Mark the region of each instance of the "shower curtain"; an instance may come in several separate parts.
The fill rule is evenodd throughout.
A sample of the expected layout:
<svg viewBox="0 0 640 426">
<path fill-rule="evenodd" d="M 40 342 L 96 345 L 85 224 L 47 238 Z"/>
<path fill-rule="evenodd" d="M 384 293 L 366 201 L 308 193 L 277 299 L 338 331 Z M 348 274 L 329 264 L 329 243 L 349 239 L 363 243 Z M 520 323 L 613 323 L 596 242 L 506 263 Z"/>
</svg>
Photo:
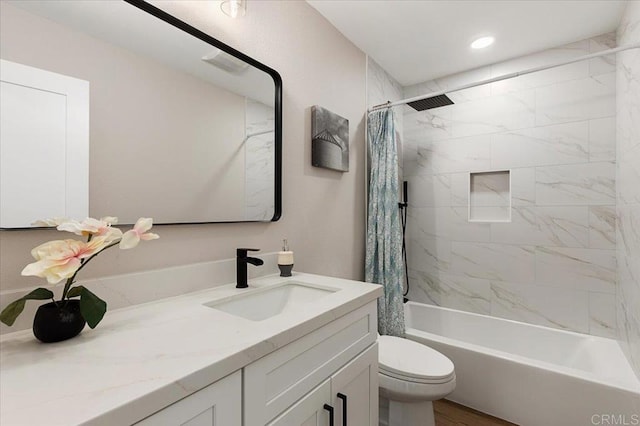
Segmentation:
<svg viewBox="0 0 640 426">
<path fill-rule="evenodd" d="M 399 210 L 398 160 L 393 110 L 387 109 L 371 112 L 368 117 L 368 143 L 370 164 L 366 251 L 365 278 L 367 282 L 382 284 L 384 291 L 384 296 L 378 299 L 378 330 L 380 334 L 404 337 L 405 331 L 402 286 L 404 278 L 402 251 L 402 234 Z"/>
</svg>

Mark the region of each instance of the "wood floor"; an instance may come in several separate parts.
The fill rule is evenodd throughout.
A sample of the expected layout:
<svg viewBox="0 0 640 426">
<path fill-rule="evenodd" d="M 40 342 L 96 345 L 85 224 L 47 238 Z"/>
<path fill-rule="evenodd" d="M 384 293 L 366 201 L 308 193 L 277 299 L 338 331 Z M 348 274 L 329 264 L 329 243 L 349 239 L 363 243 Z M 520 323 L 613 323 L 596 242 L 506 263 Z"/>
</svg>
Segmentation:
<svg viewBox="0 0 640 426">
<path fill-rule="evenodd" d="M 451 401 L 442 399 L 433 402 L 435 420 L 436 426 L 514 426 L 514 424 L 509 422 L 489 415 Z"/>
</svg>

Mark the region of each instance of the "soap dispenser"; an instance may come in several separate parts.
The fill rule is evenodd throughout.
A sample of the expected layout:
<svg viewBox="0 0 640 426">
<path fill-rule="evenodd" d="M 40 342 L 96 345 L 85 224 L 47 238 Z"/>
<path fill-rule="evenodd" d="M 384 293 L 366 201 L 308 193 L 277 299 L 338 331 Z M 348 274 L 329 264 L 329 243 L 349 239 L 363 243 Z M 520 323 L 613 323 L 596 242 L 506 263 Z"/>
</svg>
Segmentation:
<svg viewBox="0 0 640 426">
<path fill-rule="evenodd" d="M 278 266 L 281 272 L 280 276 L 284 277 L 288 277 L 292 276 L 291 272 L 293 267 L 294 262 L 293 251 L 289 251 L 287 239 L 283 239 L 283 245 L 282 250 L 278 254 Z"/>
</svg>

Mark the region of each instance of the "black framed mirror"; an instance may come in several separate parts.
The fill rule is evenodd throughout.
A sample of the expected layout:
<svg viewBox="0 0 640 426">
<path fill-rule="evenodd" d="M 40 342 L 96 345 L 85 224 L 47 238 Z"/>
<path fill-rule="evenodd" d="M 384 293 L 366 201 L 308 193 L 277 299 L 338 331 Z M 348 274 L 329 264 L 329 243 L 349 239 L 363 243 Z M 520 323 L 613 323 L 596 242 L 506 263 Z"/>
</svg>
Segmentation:
<svg viewBox="0 0 640 426">
<path fill-rule="evenodd" d="M 88 93 L 88 217 L 118 216 L 120 224 L 132 224 L 140 216 L 154 217 L 154 224 L 180 224 L 275 221 L 281 217 L 282 195 L 282 81 L 278 72 L 163 11 L 141 0 L 78 1 L 72 0 L 3 0 L 0 53 L 4 67 L 9 63 L 86 82 Z M 18 215 L 30 221 L 52 216 L 69 216 L 68 211 L 39 213 L 37 206 L 29 206 L 28 213 Z M 35 180 L 32 191 L 43 184 L 30 175 L 23 179 L 15 178 L 16 197 L 32 192 L 17 183 Z M 4 163 L 27 163 L 30 159 L 5 155 Z M 60 175 L 67 181 L 66 197 L 74 197 L 68 189 L 69 169 Z M 12 155 L 25 155 L 41 151 L 31 145 L 31 151 Z M 24 228 L 30 225 L 6 226 L 1 228 Z M 31 118 L 26 127 L 37 127 Z M 49 143 L 50 137 L 44 137 L 42 143 Z"/>
</svg>

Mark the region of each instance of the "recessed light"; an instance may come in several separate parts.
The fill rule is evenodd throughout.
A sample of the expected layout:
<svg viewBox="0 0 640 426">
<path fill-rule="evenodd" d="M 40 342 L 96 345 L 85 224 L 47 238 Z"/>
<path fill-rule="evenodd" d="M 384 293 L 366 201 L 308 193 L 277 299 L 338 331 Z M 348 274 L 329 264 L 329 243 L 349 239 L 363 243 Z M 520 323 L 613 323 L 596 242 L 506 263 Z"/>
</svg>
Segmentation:
<svg viewBox="0 0 640 426">
<path fill-rule="evenodd" d="M 480 49 L 485 48 L 489 46 L 494 43 L 495 40 L 494 37 L 488 36 L 486 37 L 482 37 L 477 39 L 471 43 L 471 48 L 476 49 Z"/>
</svg>

